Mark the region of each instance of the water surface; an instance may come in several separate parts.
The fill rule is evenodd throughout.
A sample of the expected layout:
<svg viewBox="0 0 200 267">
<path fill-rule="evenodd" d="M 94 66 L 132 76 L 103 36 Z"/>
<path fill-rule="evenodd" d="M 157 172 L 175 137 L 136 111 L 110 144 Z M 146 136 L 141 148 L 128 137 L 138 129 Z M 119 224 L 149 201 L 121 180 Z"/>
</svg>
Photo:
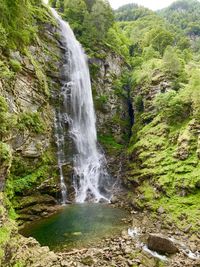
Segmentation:
<svg viewBox="0 0 200 267">
<path fill-rule="evenodd" d="M 127 212 L 121 209 L 113 208 L 108 205 L 100 204 L 74 204 L 62 208 L 58 213 L 29 225 L 20 232 L 27 237 L 31 236 L 35 238 L 39 241 L 41 245 L 49 246 L 52 250 L 58 250 L 85 247 L 89 246 L 97 242 L 97 240 L 118 234 L 125 227 L 124 223 L 122 219 L 128 216 Z"/>
</svg>

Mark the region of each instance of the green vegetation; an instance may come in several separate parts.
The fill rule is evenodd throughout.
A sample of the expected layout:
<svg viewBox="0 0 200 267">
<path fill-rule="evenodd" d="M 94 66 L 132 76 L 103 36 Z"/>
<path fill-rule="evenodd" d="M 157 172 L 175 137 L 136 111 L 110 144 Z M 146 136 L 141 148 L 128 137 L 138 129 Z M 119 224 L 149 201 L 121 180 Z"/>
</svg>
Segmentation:
<svg viewBox="0 0 200 267">
<path fill-rule="evenodd" d="M 8 218 L 7 216 L 6 203 L 5 204 L 6 200 L 5 197 L 1 191 L 0 193 L 0 200 L 1 204 L 0 209 L 1 225 L 0 230 L 0 265 L 3 266 L 2 263 L 3 263 L 2 260 L 5 256 L 5 247 L 9 245 L 8 244 L 10 241 L 11 236 L 13 235 L 16 230 L 16 227 L 13 220 Z"/>
<path fill-rule="evenodd" d="M 22 70 L 22 67 L 19 61 L 12 59 L 10 60 L 10 64 L 14 72 L 18 72 Z"/>
<path fill-rule="evenodd" d="M 1 165 L 6 164 L 8 167 L 10 164 L 12 159 L 12 155 L 11 151 L 10 146 L 5 143 L 1 142 L 0 143 L 0 163 Z"/>
<path fill-rule="evenodd" d="M 170 6 L 160 11 L 159 14 L 160 15 L 164 18 L 170 23 L 175 26 L 177 33 L 179 33 L 184 34 L 186 38 L 182 39 L 182 44 L 187 47 L 191 46 L 191 47 L 194 52 L 198 52 L 200 48 L 200 43 L 199 39 L 200 33 L 200 25 L 199 27 L 200 19 L 200 14 L 199 1 L 195 0 L 180 0 L 175 2 Z"/>
<path fill-rule="evenodd" d="M 140 6 L 139 6 L 136 4 L 128 4 L 119 8 L 116 12 L 116 20 L 121 21 L 136 21 L 137 19 L 144 18 L 146 16 L 152 15 L 154 14 L 153 11 L 152 11 L 147 8 Z"/>
<path fill-rule="evenodd" d="M 192 230 L 198 230 L 198 223 L 197 219 L 200 215 L 200 212 L 198 208 L 198 203 L 200 195 L 198 191 L 194 193 L 186 196 L 181 196 L 173 194 L 170 194 L 170 196 L 164 196 L 159 193 L 155 188 L 145 183 L 137 189 L 143 194 L 144 198 L 137 203 L 141 208 L 147 207 L 151 209 L 152 211 L 156 212 L 161 206 L 164 211 L 166 223 L 171 222 L 175 223 L 180 229 L 187 229 L 188 225 L 192 225 Z"/>
<path fill-rule="evenodd" d="M 129 60 L 131 67 L 131 88 L 130 92 L 134 110 L 134 124 L 132 130 L 132 136 L 128 147 L 129 162 L 128 179 L 139 183 L 137 191 L 142 197 L 137 203 L 143 207 L 151 207 L 154 212 L 161 206 L 165 209 L 167 214 L 171 214 L 173 220 L 183 228 L 192 219 L 193 229 L 197 229 L 196 219 L 199 215 L 197 200 L 199 196 L 199 179 L 200 175 L 199 166 L 200 162 L 198 130 L 200 121 L 199 85 L 200 63 L 198 53 L 198 29 L 200 6 L 199 1 L 178 1 L 162 11 L 155 13 L 147 9 L 134 4 L 122 6 L 115 13 L 118 26 L 129 41 Z M 181 226 L 181 217 L 185 213 L 185 220 Z"/>
<path fill-rule="evenodd" d="M 123 145 L 118 143 L 112 135 L 102 135 L 98 136 L 98 139 L 103 146 L 104 146 L 108 153 L 112 153 L 117 152 L 121 150 L 122 150 L 123 146 Z"/>
<path fill-rule="evenodd" d="M 21 130 L 25 130 L 25 129 L 37 134 L 42 133 L 45 131 L 45 126 L 40 114 L 37 112 L 32 112 L 34 113 L 28 112 L 20 114 L 18 119 L 18 123 L 17 127 Z"/>
<path fill-rule="evenodd" d="M 190 103 L 186 102 L 177 92 L 173 91 L 166 92 L 168 93 L 158 95 L 158 97 L 156 99 L 156 105 L 157 109 L 163 116 L 168 122 L 173 124 L 182 122 L 187 119 L 190 115 Z"/>
<path fill-rule="evenodd" d="M 57 170 L 56 165 L 55 152 L 48 150 L 41 156 L 35 161 L 34 166 L 32 163 L 32 159 L 26 159 L 22 157 L 18 156 L 13 157 L 12 165 L 11 166 L 9 178 L 6 185 L 6 193 L 13 202 L 15 199 L 15 195 L 20 195 L 27 190 L 34 190 L 35 186 L 40 185 L 44 181 L 50 178 L 57 178 Z"/>
<path fill-rule="evenodd" d="M 10 130 L 15 127 L 16 123 L 16 117 L 13 113 L 12 116 L 9 112 L 7 103 L 5 98 L 1 96 L 0 97 L 0 140 L 7 135 Z"/>
<path fill-rule="evenodd" d="M 29 59 L 32 65 L 34 66 L 35 72 L 41 87 L 44 93 L 48 96 L 49 96 L 49 89 L 47 81 L 47 79 L 46 75 L 44 71 L 44 67 L 42 63 L 41 65 L 34 57 L 26 48 L 24 51 L 25 53 Z"/>
<path fill-rule="evenodd" d="M 99 0 L 95 1 L 81 0 L 76 0 L 72 1 L 68 0 L 64 1 L 64 0 L 55 0 L 51 2 L 52 6 L 57 7 L 63 14 L 63 18 L 65 18 L 70 24 L 75 33 L 85 47 L 91 51 L 95 49 L 94 44 L 95 46 L 98 42 L 103 43 L 107 33 L 109 29 L 113 23 L 113 14 L 111 9 L 107 1 Z"/>
<path fill-rule="evenodd" d="M 42 6 L 42 1 L 38 0 L 23 0 L 19 1 L 13 0 L 5 0 L 0 2 L 0 11 L 1 15 L 0 22 L 0 49 L 6 48 L 17 49 L 21 50 L 32 42 L 35 42 L 38 33 L 38 29 L 37 20 L 43 21 L 47 21 L 52 20 L 47 11 L 41 8 Z"/>
<path fill-rule="evenodd" d="M 15 180 L 12 182 L 13 190 L 17 195 L 17 193 L 21 193 L 25 190 L 31 189 L 35 184 L 39 184 L 39 183 L 47 178 L 48 168 L 49 170 L 48 166 L 43 166 L 41 167 L 36 169 L 35 172 L 30 173 L 32 174 L 26 175 L 26 176 L 19 179 Z"/>
<path fill-rule="evenodd" d="M 100 129 L 98 139 L 107 153 L 114 158 L 123 155 L 126 150 L 129 160 L 123 168 L 128 172 L 124 174 L 130 183 L 137 184 L 136 193 L 137 197 L 135 202 L 142 208 L 148 208 L 156 213 L 161 206 L 164 210 L 167 221 L 170 216 L 177 225 L 183 228 L 192 222 L 192 229 L 198 231 L 200 175 L 200 55 L 200 3 L 195 0 L 185 0 L 177 1 L 169 7 L 156 13 L 146 8 L 133 4 L 126 5 L 113 12 L 107 0 L 50 0 L 51 5 L 57 9 L 63 18 L 69 22 L 76 35 L 88 54 L 92 80 L 94 85 L 93 91 L 96 110 L 101 113 L 103 119 L 108 117 L 104 130 Z M 2 94 L 0 101 L 0 175 L 8 177 L 5 192 L 11 201 L 7 206 L 10 210 L 10 217 L 16 217 L 13 207 L 16 203 L 18 198 L 31 193 L 46 180 L 51 178 L 55 181 L 58 174 L 57 164 L 55 160 L 55 152 L 50 149 L 45 152 L 45 148 L 38 145 L 38 156 L 31 158 L 23 156 L 24 151 L 20 147 L 15 150 L 10 147 L 15 146 L 14 134 L 19 135 L 19 142 L 22 135 L 28 138 L 40 137 L 49 131 L 44 117 L 50 115 L 45 113 L 43 107 L 34 112 L 24 112 L 17 103 L 8 102 L 8 92 L 15 98 L 15 79 L 26 71 L 24 60 L 33 67 L 28 70 L 34 82 L 33 91 L 44 96 L 44 102 L 49 100 L 50 92 L 45 63 L 42 56 L 43 51 L 47 57 L 53 57 L 56 63 L 57 57 L 46 51 L 48 45 L 41 42 L 40 34 L 45 36 L 44 31 L 40 32 L 42 23 L 49 23 L 56 24 L 49 14 L 48 10 L 42 7 L 42 2 L 38 0 L 5 0 L 0 2 L 0 87 Z M 12 227 L 9 224 L 0 228 L 0 247 L 4 246 L 10 237 Z M 134 111 L 134 123 L 130 137 L 130 123 L 126 117 L 127 110 L 121 110 L 128 102 Z M 109 68 L 114 68 L 107 55 L 114 61 L 117 57 L 122 74 L 117 75 L 109 72 Z M 59 37 L 56 32 L 52 37 L 59 41 Z M 56 71 L 56 65 L 52 64 L 51 71 Z M 104 88 L 98 91 L 98 83 Z M 31 47 L 32 44 L 38 48 L 34 51 Z M 15 266 L 24 266 L 19 261 Z M 0 259 L 4 251 L 0 249 Z M 27 202 L 34 200 L 29 196 Z M 90 265 L 88 258 L 84 261 Z M 2 211 L 0 206 L 0 216 Z"/>
<path fill-rule="evenodd" d="M 6 63 L 0 60 L 0 79 L 2 79 L 2 78 L 6 80 L 11 80 L 9 79 L 13 78 L 14 74 L 8 67 Z"/>
<path fill-rule="evenodd" d="M 129 41 L 118 26 L 114 21 L 114 14 L 107 0 L 97 0 L 93 1 L 89 0 L 76 0 L 72 1 L 68 0 L 52 0 L 50 2 L 52 6 L 58 9 L 61 13 L 63 18 L 68 21 L 74 32 L 77 37 L 86 50 L 87 54 L 91 56 L 95 56 L 101 58 L 105 56 L 101 50 L 109 49 L 114 51 L 123 57 L 128 61 L 129 54 L 128 45 Z"/>
</svg>

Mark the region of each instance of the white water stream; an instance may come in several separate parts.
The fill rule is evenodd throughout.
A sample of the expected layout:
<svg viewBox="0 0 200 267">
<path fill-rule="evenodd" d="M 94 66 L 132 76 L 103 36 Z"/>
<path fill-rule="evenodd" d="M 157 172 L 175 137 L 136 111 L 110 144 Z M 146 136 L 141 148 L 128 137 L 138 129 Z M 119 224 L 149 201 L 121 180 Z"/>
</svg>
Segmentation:
<svg viewBox="0 0 200 267">
<path fill-rule="evenodd" d="M 63 65 L 62 69 L 64 80 L 61 91 L 61 95 L 63 103 L 63 109 L 57 112 L 55 124 L 58 150 L 58 163 L 60 171 L 60 175 L 62 195 L 62 203 L 65 203 L 67 198 L 65 181 L 64 180 L 63 166 L 65 163 L 65 153 L 66 149 L 64 128 L 67 123 L 69 128 L 69 132 L 75 146 L 75 150 L 73 160 L 74 169 L 73 180 L 73 184 L 76 196 L 76 202 L 81 203 L 88 201 L 97 202 L 102 201 L 109 201 L 109 194 L 106 190 L 105 184 L 108 183 L 109 177 L 106 169 L 105 158 L 104 156 L 97 147 L 97 137 L 95 121 L 95 114 L 93 102 L 89 70 L 86 56 L 80 44 L 76 39 L 75 36 L 68 23 L 62 20 L 58 13 L 53 9 L 50 10 L 60 26 L 62 39 L 62 44 L 64 48 L 65 58 L 67 62 Z"/>
<path fill-rule="evenodd" d="M 129 228 L 128 231 L 128 235 L 134 239 L 136 240 L 136 247 L 143 249 L 146 252 L 150 254 L 154 257 L 159 259 L 163 261 L 167 261 L 170 259 L 163 255 L 162 255 L 158 253 L 155 251 L 150 250 L 147 245 L 143 244 L 139 239 L 139 238 L 141 234 L 141 229 L 136 227 L 134 228 Z M 199 251 L 193 252 L 185 245 L 182 243 L 173 238 L 169 238 L 174 244 L 178 245 L 179 251 L 181 251 L 189 258 L 193 260 L 198 260 L 200 259 L 200 255 Z"/>
</svg>

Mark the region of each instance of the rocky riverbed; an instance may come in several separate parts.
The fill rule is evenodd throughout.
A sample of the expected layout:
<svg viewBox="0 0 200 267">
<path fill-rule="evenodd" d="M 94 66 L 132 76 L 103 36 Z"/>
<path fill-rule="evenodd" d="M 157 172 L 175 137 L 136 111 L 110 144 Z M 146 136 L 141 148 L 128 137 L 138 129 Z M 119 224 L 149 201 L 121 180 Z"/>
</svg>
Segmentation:
<svg viewBox="0 0 200 267">
<path fill-rule="evenodd" d="M 177 229 L 174 225 L 169 225 L 168 229 L 164 226 L 162 222 L 150 219 L 150 214 L 146 213 L 141 214 L 136 214 L 132 215 L 132 225 L 129 229 L 129 231 L 125 230 L 119 236 L 103 240 L 94 247 L 87 249 L 75 250 L 58 254 L 64 259 L 61 266 L 75 266 L 79 267 L 88 266 L 111 266 L 124 267 L 129 266 L 134 267 L 138 266 L 143 267 L 169 266 L 173 267 L 194 266 L 200 266 L 200 255 L 198 251 L 200 248 L 200 240 L 198 235 L 192 234 L 186 234 Z M 161 251 L 163 248 L 163 255 L 154 252 L 148 249 L 150 233 L 154 233 L 152 242 L 157 242 L 151 245 L 156 248 L 159 244 L 157 237 L 162 238 L 161 247 Z"/>
<path fill-rule="evenodd" d="M 17 246 L 15 248 L 15 256 L 11 262 L 15 262 L 18 260 L 23 261 L 25 267 L 37 267 L 41 266 L 50 267 L 56 267 L 60 266 L 67 267 L 77 267 L 92 266 L 96 267 L 101 266 L 109 267 L 113 266 L 120 267 L 134 267 L 138 266 L 143 267 L 157 267 L 161 266 L 180 267 L 200 267 L 200 235 L 197 233 L 186 233 L 180 230 L 172 224 L 167 225 L 163 220 L 159 220 L 159 218 L 152 218 L 151 214 L 147 212 L 137 212 L 131 211 L 131 217 L 124 221 L 126 229 L 124 229 L 120 235 L 102 240 L 95 244 L 91 244 L 91 246 L 82 248 L 59 252 L 59 253 L 50 251 L 48 247 L 41 247 L 38 242 L 31 238 L 19 237 Z M 148 245 L 154 248 L 158 251 L 162 252 L 162 255 L 157 252 L 154 252 L 148 249 Z M 128 222 L 130 226 L 126 226 Z"/>
</svg>

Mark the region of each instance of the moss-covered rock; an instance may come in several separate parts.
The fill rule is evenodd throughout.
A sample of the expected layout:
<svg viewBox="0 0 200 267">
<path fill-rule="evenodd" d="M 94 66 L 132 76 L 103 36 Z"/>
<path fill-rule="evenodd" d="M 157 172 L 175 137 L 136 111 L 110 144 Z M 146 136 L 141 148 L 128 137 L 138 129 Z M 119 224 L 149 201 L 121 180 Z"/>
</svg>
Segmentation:
<svg viewBox="0 0 200 267">
<path fill-rule="evenodd" d="M 199 212 L 197 201 L 199 193 L 199 179 L 200 175 L 199 166 L 199 133 L 200 125 L 198 120 L 187 110 L 192 109 L 191 103 L 183 100 L 182 94 L 184 89 L 178 93 L 174 91 L 171 83 L 162 74 L 160 69 L 161 75 L 151 75 L 146 82 L 139 80 L 133 91 L 132 98 L 135 115 L 135 123 L 132 129 L 132 135 L 128 150 L 129 160 L 129 169 L 126 176 L 133 191 L 134 204 L 139 208 L 147 208 L 155 212 L 159 211 L 160 206 L 183 230 L 191 221 L 193 230 L 199 230 L 198 218 Z M 182 214 L 186 215 L 182 221 Z M 141 75 L 141 70 L 136 75 Z"/>
<path fill-rule="evenodd" d="M 13 206 L 20 210 L 20 205 L 24 203 L 23 198 L 27 197 L 31 200 L 34 194 L 42 195 L 47 193 L 41 185 L 48 186 L 51 201 L 51 205 L 56 203 L 55 198 L 59 197 L 59 171 L 57 167 L 57 160 L 56 147 L 54 139 L 54 106 L 55 102 L 52 96 L 56 98 L 57 92 L 61 86 L 59 81 L 60 75 L 60 64 L 62 64 L 62 56 L 61 45 L 59 40 L 57 24 L 50 14 L 48 8 L 43 5 L 39 4 L 34 6 L 34 20 L 37 25 L 37 34 L 33 36 L 33 42 L 22 46 L 21 49 L 16 50 L 16 46 L 0 53 L 0 67 L 1 71 L 0 80 L 0 171 L 0 189 L 4 191 L 9 198 Z M 50 203 L 43 199 L 45 204 L 50 205 Z"/>
</svg>

